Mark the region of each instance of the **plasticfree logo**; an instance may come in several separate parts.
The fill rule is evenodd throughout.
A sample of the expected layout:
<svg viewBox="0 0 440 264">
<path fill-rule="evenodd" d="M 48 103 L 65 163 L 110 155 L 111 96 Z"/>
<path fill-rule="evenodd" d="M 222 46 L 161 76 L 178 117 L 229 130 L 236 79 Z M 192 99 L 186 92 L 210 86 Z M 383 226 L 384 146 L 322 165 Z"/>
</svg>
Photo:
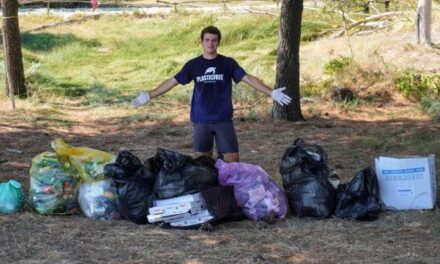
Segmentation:
<svg viewBox="0 0 440 264">
<path fill-rule="evenodd" d="M 216 74 L 216 67 L 208 67 L 205 71 L 204 75 L 196 77 L 196 80 L 198 83 L 203 82 L 201 83 L 206 83 L 218 81 L 223 81 L 223 74 Z"/>
<path fill-rule="evenodd" d="M 216 68 L 217 67 L 209 67 L 207 70 L 206 68 L 205 75 L 210 74 L 215 74 Z"/>
</svg>

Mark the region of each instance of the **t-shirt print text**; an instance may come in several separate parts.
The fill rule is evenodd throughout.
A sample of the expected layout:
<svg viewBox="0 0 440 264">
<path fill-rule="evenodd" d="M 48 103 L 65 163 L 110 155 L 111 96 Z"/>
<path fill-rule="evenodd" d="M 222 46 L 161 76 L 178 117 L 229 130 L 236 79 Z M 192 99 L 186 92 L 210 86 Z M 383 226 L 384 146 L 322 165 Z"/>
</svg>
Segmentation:
<svg viewBox="0 0 440 264">
<path fill-rule="evenodd" d="M 204 75 L 196 77 L 196 82 L 199 83 L 209 83 L 217 81 L 223 81 L 223 74 L 216 74 L 216 67 L 208 67 L 205 71 Z"/>
</svg>

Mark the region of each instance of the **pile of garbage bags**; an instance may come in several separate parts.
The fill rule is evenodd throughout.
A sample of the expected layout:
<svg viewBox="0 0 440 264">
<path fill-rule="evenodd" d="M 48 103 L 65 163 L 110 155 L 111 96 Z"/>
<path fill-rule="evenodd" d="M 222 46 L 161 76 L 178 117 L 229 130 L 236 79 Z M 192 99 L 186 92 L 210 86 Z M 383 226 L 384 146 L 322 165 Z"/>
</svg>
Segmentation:
<svg viewBox="0 0 440 264">
<path fill-rule="evenodd" d="M 191 157 L 172 150 L 159 148 L 155 156 L 148 159 L 142 164 L 138 158 L 128 151 L 120 152 L 115 162 L 105 165 L 104 174 L 115 182 L 117 207 L 123 218 L 128 219 L 138 224 L 147 224 L 148 209 L 153 207 L 154 201 L 179 197 L 200 192 L 208 210 L 213 217 L 215 221 L 230 219 L 234 220 L 243 219 L 244 215 L 254 220 L 259 220 L 270 214 L 276 212 L 275 217 L 282 218 L 286 215 L 287 204 L 279 187 L 260 169 L 261 176 L 254 175 L 259 184 L 257 189 L 251 189 L 256 183 L 249 180 L 245 183 L 236 183 L 247 185 L 250 192 L 245 199 L 236 192 L 244 188 L 231 182 L 223 182 L 221 178 L 224 171 L 219 169 L 220 162 L 204 156 L 195 159 Z M 250 164 L 239 173 L 247 173 L 252 177 L 254 172 Z M 222 168 L 230 165 L 237 166 L 233 163 L 228 164 L 223 163 Z M 269 190 L 273 190 L 274 195 Z"/>
<path fill-rule="evenodd" d="M 289 206 L 294 216 L 318 219 L 329 217 L 333 215 L 343 218 L 351 218 L 359 220 L 373 220 L 377 218 L 382 209 L 379 194 L 379 187 L 377 177 L 374 171 L 371 167 L 364 168 L 355 175 L 349 183 L 339 184 L 339 179 L 335 172 L 327 164 L 327 155 L 321 146 L 314 144 L 306 144 L 303 139 L 295 139 L 293 144 L 288 146 L 281 160 L 280 167 L 280 173 L 282 177 L 283 186 L 287 196 Z"/>
<path fill-rule="evenodd" d="M 259 166 L 243 163 L 228 163 L 203 156 L 196 158 L 168 149 L 158 148 L 156 154 L 143 162 L 128 150 L 119 152 L 117 156 L 91 148 L 70 146 L 60 139 L 56 139 L 50 144 L 55 152 L 44 152 L 34 157 L 30 171 L 30 179 L 29 198 L 31 207 L 40 214 L 72 214 L 80 211 L 88 218 L 99 220 L 127 219 L 137 224 L 147 224 L 149 211 L 157 201 L 176 198 L 191 194 L 200 193 L 203 199 L 203 203 L 214 221 L 233 220 L 248 218 L 257 221 L 269 216 L 280 219 L 285 217 L 287 212 L 287 202 L 284 193 L 274 181 Z"/>
<path fill-rule="evenodd" d="M 76 213 L 80 210 L 88 217 L 94 219 L 104 219 L 106 220 L 117 219 L 119 215 L 116 210 L 115 204 L 115 193 L 113 183 L 104 177 L 104 165 L 115 160 L 115 155 L 86 147 L 73 147 L 68 145 L 61 139 L 56 139 L 50 143 L 55 152 L 44 152 L 34 157 L 30 171 L 29 201 L 32 208 L 39 213 L 44 214 L 72 214 Z"/>
<path fill-rule="evenodd" d="M 268 219 L 281 219 L 286 218 L 288 207 L 294 216 L 306 218 L 320 219 L 332 216 L 362 220 L 375 220 L 382 210 L 377 177 L 374 170 L 370 167 L 363 168 L 348 182 L 341 184 L 335 170 L 328 166 L 327 154 L 321 146 L 307 143 L 299 138 L 287 147 L 281 159 L 279 169 L 282 179 L 283 191 L 262 168 L 257 165 L 239 162 L 227 163 L 220 159 L 216 161 L 206 156 L 196 158 L 168 149 L 158 148 L 156 154 L 143 162 L 131 152 L 124 150 L 117 155 L 85 147 L 72 147 L 59 138 L 51 142 L 54 152 L 44 152 L 34 157 L 30 171 L 29 204 L 39 214 L 74 214 L 80 211 L 88 218 L 99 220 L 127 219 L 137 224 L 144 224 L 170 218 L 164 214 L 151 214 L 150 210 L 161 201 L 171 201 L 192 195 L 199 197 L 200 209 L 213 221 L 249 219 L 256 221 Z M 15 181 L 0 184 L 0 213 L 15 213 L 24 205 L 24 194 L 20 184 Z M 195 207 L 183 212 L 189 214 Z M 176 219 L 184 215 L 171 215 Z"/>
</svg>

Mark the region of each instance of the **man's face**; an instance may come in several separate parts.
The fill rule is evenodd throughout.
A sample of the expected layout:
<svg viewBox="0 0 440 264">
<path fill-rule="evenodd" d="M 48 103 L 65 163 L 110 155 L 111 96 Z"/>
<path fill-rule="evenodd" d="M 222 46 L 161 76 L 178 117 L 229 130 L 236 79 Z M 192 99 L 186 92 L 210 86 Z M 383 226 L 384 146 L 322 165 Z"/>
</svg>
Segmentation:
<svg viewBox="0 0 440 264">
<path fill-rule="evenodd" d="M 203 37 L 202 44 L 203 49 L 205 54 L 216 54 L 217 52 L 217 48 L 219 45 L 218 35 L 209 33 L 205 33 Z"/>
</svg>

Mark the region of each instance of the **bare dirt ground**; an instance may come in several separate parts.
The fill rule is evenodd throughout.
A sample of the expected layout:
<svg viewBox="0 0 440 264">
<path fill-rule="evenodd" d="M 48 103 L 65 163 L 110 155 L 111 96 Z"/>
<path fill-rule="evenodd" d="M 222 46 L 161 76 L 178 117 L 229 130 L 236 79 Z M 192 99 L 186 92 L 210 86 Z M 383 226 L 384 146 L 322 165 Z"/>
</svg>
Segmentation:
<svg viewBox="0 0 440 264">
<path fill-rule="evenodd" d="M 7 263 L 439 263 L 440 217 L 438 210 L 423 211 L 385 212 L 376 221 L 370 222 L 351 221 L 334 218 L 323 220 L 305 220 L 290 216 L 286 219 L 261 230 L 252 220 L 221 223 L 214 232 L 190 230 L 163 229 L 153 225 L 139 226 L 128 221 L 101 222 L 88 219 L 81 215 L 69 216 L 50 216 L 38 215 L 26 207 L 24 211 L 13 215 L 0 215 L 0 263 Z M 421 116 L 413 119 L 415 104 L 401 103 L 380 109 L 363 109 L 350 113 L 335 109 L 306 115 L 308 121 L 297 123 L 278 122 L 270 120 L 244 121 L 236 120 L 236 127 L 240 143 L 243 162 L 258 164 L 279 181 L 278 166 L 285 147 L 297 137 L 322 145 L 328 152 L 330 165 L 335 167 L 343 181 L 348 181 L 356 171 L 373 164 L 374 157 L 381 154 L 416 154 L 424 152 L 415 146 L 409 146 L 404 143 L 417 137 L 438 142 L 440 138 L 440 126 Z M 64 112 L 63 121 L 72 123 L 70 127 L 49 126 L 44 117 L 19 122 L 13 118 L 14 114 L 2 112 L 13 116 L 10 122 L 1 121 L 0 180 L 17 179 L 27 188 L 31 158 L 44 151 L 50 150 L 50 140 L 59 137 L 64 138 L 67 143 L 77 146 L 85 146 L 115 153 L 122 149 L 129 149 L 143 160 L 155 154 L 156 147 L 167 147 L 186 153 L 191 153 L 191 127 L 187 121 L 170 123 L 141 123 L 125 126 L 121 120 L 109 119 L 97 120 L 87 115 L 87 109 L 71 106 Z M 23 153 L 8 152 L 6 148 L 20 149 Z M 374 117 L 367 117 L 369 112 L 374 112 Z M 391 116 L 383 113 L 392 112 Z"/>
</svg>

